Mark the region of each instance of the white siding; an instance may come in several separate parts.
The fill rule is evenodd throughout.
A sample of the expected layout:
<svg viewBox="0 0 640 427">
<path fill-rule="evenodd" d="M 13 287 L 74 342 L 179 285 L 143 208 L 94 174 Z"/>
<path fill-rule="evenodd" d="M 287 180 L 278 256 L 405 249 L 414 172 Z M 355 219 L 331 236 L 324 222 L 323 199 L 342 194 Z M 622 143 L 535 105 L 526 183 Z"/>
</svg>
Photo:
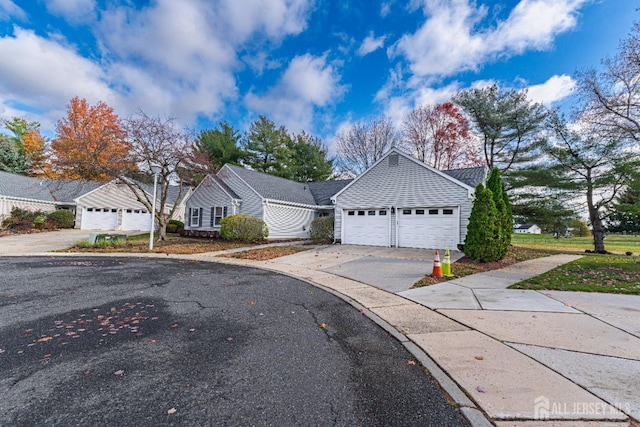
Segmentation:
<svg viewBox="0 0 640 427">
<path fill-rule="evenodd" d="M 212 225 L 212 207 L 227 207 L 227 212 L 229 216 L 233 213 L 232 206 L 232 198 L 208 175 L 195 190 L 187 200 L 185 208 L 185 215 L 188 215 L 189 209 L 202 208 L 202 219 L 200 227 L 192 226 L 189 225 L 189 218 L 184 217 L 185 229 L 203 230 L 204 231 L 219 230 L 220 226 Z"/>
<path fill-rule="evenodd" d="M 389 155 L 358 178 L 343 192 L 336 199 L 336 220 L 335 224 L 336 236 L 341 236 L 342 220 L 342 210 L 347 209 L 363 209 L 377 207 L 433 207 L 460 206 L 460 228 L 459 243 L 464 242 L 472 201 L 469 196 L 469 189 L 403 156 L 398 153 L 398 161 L 396 165 L 390 165 Z M 396 235 L 395 226 L 392 226 L 392 245 L 395 245 Z"/>
<path fill-rule="evenodd" d="M 43 202 L 14 199 L 9 197 L 5 198 L 0 198 L 0 224 L 5 218 L 9 217 L 13 208 L 19 208 L 33 212 L 40 211 L 45 213 L 49 213 L 56 210 L 56 206 L 53 202 L 49 203 Z"/>
<path fill-rule="evenodd" d="M 115 227 L 116 231 L 121 228 L 122 209 L 146 209 L 146 207 L 136 199 L 136 197 L 130 188 L 125 184 L 118 184 L 111 182 L 101 187 L 78 198 L 77 203 L 78 206 L 76 220 L 76 228 L 80 227 L 82 223 L 82 216 L 86 208 L 109 209 L 118 209 L 118 223 Z"/>
<path fill-rule="evenodd" d="M 311 223 L 315 217 L 315 210 L 271 203 L 267 203 L 264 209 L 265 219 L 269 232 L 269 239 L 298 238 L 309 238 L 309 230 Z"/>
<path fill-rule="evenodd" d="M 215 175 L 226 184 L 242 201 L 239 212 L 235 213 L 242 213 L 251 215 L 259 218 L 264 219 L 263 202 L 262 198 L 234 173 L 230 169 L 225 166 Z"/>
</svg>

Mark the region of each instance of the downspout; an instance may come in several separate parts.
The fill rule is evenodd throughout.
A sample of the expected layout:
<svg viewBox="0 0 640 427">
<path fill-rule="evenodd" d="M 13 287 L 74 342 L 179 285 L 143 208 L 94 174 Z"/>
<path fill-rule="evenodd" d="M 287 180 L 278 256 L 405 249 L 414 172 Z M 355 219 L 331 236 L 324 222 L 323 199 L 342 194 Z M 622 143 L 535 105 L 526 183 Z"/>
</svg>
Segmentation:
<svg viewBox="0 0 640 427">
<path fill-rule="evenodd" d="M 398 222 L 399 214 L 397 206 L 394 206 L 395 214 L 395 246 L 396 248 L 400 247 L 398 245 L 399 236 L 398 235 L 399 231 Z"/>
<path fill-rule="evenodd" d="M 392 236 L 392 217 L 391 212 L 393 208 L 392 206 L 391 206 L 387 208 L 389 220 L 388 225 L 388 247 L 392 247 L 391 246 L 392 240 L 391 242 Z"/>
</svg>

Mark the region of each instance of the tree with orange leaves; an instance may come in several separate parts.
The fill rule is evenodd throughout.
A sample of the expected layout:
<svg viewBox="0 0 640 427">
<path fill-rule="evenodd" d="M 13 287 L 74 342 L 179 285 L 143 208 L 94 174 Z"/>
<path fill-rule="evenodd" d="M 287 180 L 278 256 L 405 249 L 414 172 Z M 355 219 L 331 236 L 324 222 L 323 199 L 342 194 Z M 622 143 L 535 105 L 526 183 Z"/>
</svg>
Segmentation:
<svg viewBox="0 0 640 427">
<path fill-rule="evenodd" d="M 129 159 L 130 147 L 125 138 L 125 133 L 121 127 L 120 121 L 112 108 L 102 101 L 93 106 L 88 104 L 86 100 L 74 96 L 67 107 L 67 117 L 57 121 L 56 136 L 51 145 L 52 155 L 51 163 L 54 174 L 61 178 L 103 181 L 108 181 L 114 177 L 135 169 L 135 163 Z"/>
<path fill-rule="evenodd" d="M 22 147 L 29 175 L 36 176 L 45 175 L 48 169 L 46 153 L 46 145 L 44 137 L 41 135 L 40 130 L 36 128 L 29 131 L 22 136 Z"/>
</svg>

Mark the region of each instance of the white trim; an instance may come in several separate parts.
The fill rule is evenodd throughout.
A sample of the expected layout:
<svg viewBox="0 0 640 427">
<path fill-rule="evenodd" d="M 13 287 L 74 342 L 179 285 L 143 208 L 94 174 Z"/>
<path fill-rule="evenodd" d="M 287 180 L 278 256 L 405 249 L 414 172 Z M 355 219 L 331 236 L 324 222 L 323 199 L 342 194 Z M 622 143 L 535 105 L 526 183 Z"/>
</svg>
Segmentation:
<svg viewBox="0 0 640 427">
<path fill-rule="evenodd" d="M 10 196 L 2 196 L 3 201 L 4 200 L 11 200 L 22 201 L 38 203 L 56 205 L 62 204 L 55 201 L 47 201 L 39 199 L 34 199 L 18 197 Z"/>
</svg>

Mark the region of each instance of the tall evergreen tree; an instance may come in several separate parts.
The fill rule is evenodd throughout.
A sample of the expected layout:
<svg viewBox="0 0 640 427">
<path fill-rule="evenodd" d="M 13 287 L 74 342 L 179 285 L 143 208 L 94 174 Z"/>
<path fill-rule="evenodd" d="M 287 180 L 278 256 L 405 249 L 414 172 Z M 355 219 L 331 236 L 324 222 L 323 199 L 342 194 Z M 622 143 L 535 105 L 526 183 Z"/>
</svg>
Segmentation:
<svg viewBox="0 0 640 427">
<path fill-rule="evenodd" d="M 499 235 L 500 219 L 498 218 L 496 206 L 493 200 L 493 196 L 492 192 L 479 183 L 475 190 L 475 197 L 467 228 L 467 234 L 464 245 L 464 253 L 472 259 L 481 262 L 489 262 L 497 260 L 502 257 L 502 242 L 495 235 Z"/>
<path fill-rule="evenodd" d="M 508 248 L 511 243 L 511 236 L 513 228 L 513 221 L 509 199 L 504 187 L 499 168 L 493 168 L 490 173 L 487 183 L 487 187 L 492 193 L 494 202 L 498 211 L 500 226 L 500 239 L 503 245 L 504 256 L 507 252 Z"/>
<path fill-rule="evenodd" d="M 291 171 L 291 179 L 301 182 L 325 181 L 331 178 L 334 172 L 333 168 L 334 158 L 328 157 L 328 151 L 320 139 L 312 136 L 304 132 L 300 134 L 296 135 L 291 138 L 289 165 L 288 169 Z"/>
<path fill-rule="evenodd" d="M 195 153 L 203 155 L 208 163 L 209 172 L 214 172 L 218 170 L 226 163 L 234 164 L 238 164 L 243 155 L 243 151 L 240 147 L 241 135 L 239 131 L 225 121 L 222 121 L 216 129 L 207 129 L 200 132 L 195 141 L 195 145 L 194 149 Z"/>
<path fill-rule="evenodd" d="M 276 128 L 275 123 L 261 115 L 258 120 L 251 123 L 248 133 L 244 136 L 243 147 L 245 152 L 244 157 L 244 163 L 255 170 L 270 174 L 287 178 L 291 177 L 292 173 L 289 167 L 291 155 L 291 139 L 287 132 L 286 128 L 282 127 Z"/>
<path fill-rule="evenodd" d="M 608 232 L 640 233 L 640 178 L 636 178 L 623 193 L 618 196 L 610 208 L 606 228 Z"/>
</svg>

